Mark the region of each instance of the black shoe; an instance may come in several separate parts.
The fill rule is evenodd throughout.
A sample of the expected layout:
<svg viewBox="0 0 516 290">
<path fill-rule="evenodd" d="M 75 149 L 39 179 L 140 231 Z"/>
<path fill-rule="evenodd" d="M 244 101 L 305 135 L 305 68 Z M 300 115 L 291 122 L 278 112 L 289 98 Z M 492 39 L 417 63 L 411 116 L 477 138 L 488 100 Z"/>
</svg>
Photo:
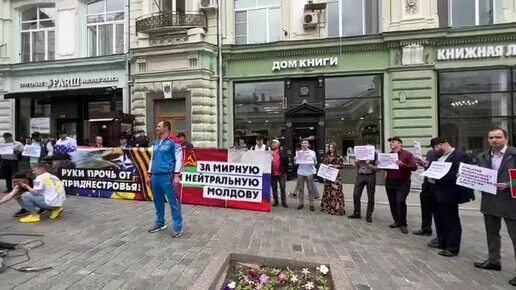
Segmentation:
<svg viewBox="0 0 516 290">
<path fill-rule="evenodd" d="M 371 223 L 372 223 L 372 217 L 370 216 L 366 216 L 366 222 Z"/>
<path fill-rule="evenodd" d="M 477 268 L 488 270 L 501 271 L 501 264 L 498 264 L 492 263 L 486 260 L 487 261 L 481 262 L 475 262 L 474 265 Z"/>
<path fill-rule="evenodd" d="M 282 205 L 284 208 L 288 208 L 288 206 L 286 202 L 287 201 L 282 201 Z"/>
<path fill-rule="evenodd" d="M 288 195 L 290 197 L 297 197 L 297 193 L 295 193 L 289 192 Z"/>
<path fill-rule="evenodd" d="M 181 236 L 182 232 L 182 230 L 176 231 L 177 230 L 172 230 L 171 236 L 173 237 L 171 238 L 177 238 Z"/>
<path fill-rule="evenodd" d="M 278 206 L 278 202 L 276 201 L 275 200 L 272 206 L 274 207 Z"/>
<path fill-rule="evenodd" d="M 443 249 L 443 247 L 437 242 L 433 240 L 426 245 L 429 247 L 439 249 Z"/>
<path fill-rule="evenodd" d="M 297 210 L 303 209 L 304 206 L 302 205 L 298 205 L 296 209 L 299 209 Z"/>
<path fill-rule="evenodd" d="M 439 254 L 439 255 L 447 257 L 453 257 L 459 255 L 456 253 L 452 253 L 451 251 L 447 250 L 443 250 L 437 253 Z"/>
<path fill-rule="evenodd" d="M 45 214 L 50 211 L 47 209 L 40 209 L 38 213 L 41 214 Z"/>
<path fill-rule="evenodd" d="M 167 228 L 166 224 L 164 225 L 156 225 L 152 228 L 149 230 L 148 231 L 149 233 L 153 233 L 163 230 Z"/>
<path fill-rule="evenodd" d="M 437 237 L 436 237 L 434 238 L 429 242 L 432 243 L 437 243 L 438 245 L 439 241 Z"/>
<path fill-rule="evenodd" d="M 347 217 L 350 219 L 360 219 L 361 217 L 361 215 L 359 214 L 354 214 Z"/>
<path fill-rule="evenodd" d="M 31 213 L 26 210 L 22 208 L 23 209 L 21 209 L 17 212 L 12 215 L 15 217 L 21 217 L 26 216 L 30 214 Z"/>
<path fill-rule="evenodd" d="M 430 236 L 432 235 L 432 231 L 430 230 L 421 229 L 412 233 L 415 235 L 428 236 Z"/>
<path fill-rule="evenodd" d="M 310 211 L 313 211 L 311 212 L 315 211 L 315 208 L 312 204 L 310 207 Z"/>
<path fill-rule="evenodd" d="M 516 287 L 516 277 L 512 278 L 510 281 L 509 279 L 509 284 L 512 286 Z"/>
<path fill-rule="evenodd" d="M 391 228 L 395 228 L 400 227 L 399 224 L 397 224 L 396 222 L 388 226 Z"/>
<path fill-rule="evenodd" d="M 406 226 L 401 226 L 400 228 L 402 233 L 404 234 L 408 234 L 408 230 Z"/>
</svg>

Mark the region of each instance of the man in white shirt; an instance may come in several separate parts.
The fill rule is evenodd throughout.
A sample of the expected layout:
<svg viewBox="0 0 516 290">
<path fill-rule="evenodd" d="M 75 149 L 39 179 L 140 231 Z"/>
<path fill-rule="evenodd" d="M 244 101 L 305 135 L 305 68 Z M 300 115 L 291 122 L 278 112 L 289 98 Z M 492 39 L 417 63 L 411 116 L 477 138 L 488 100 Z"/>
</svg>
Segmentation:
<svg viewBox="0 0 516 290">
<path fill-rule="evenodd" d="M 13 190 L 12 183 L 12 175 L 18 171 L 18 164 L 20 155 L 23 151 L 24 147 L 22 143 L 14 140 L 12 134 L 8 132 L 3 134 L 4 142 L 7 144 L 12 144 L 13 153 L 9 154 L 4 154 L 0 155 L 1 159 L 2 170 L 5 177 L 7 190 L 3 193 L 8 193 Z"/>
<path fill-rule="evenodd" d="M 46 166 L 41 163 L 33 166 L 33 172 L 36 177 L 33 182 L 34 186 L 30 187 L 28 184 L 22 183 L 19 185 L 24 189 L 28 191 L 22 194 L 22 203 L 24 209 L 31 213 L 27 216 L 20 219 L 20 223 L 32 223 L 40 221 L 40 216 L 36 208 L 43 209 L 47 209 L 51 210 L 50 219 L 55 219 L 59 217 L 63 210 L 63 205 L 66 198 L 65 191 L 62 182 L 55 176 L 47 172 Z"/>
<path fill-rule="evenodd" d="M 314 182 L 314 174 L 316 173 L 315 166 L 317 162 L 316 156 L 315 152 L 309 149 L 309 140 L 303 139 L 301 145 L 301 150 L 297 152 L 294 158 L 295 163 L 298 164 L 298 169 L 297 173 L 298 177 L 298 181 L 297 183 L 299 191 L 299 204 L 297 209 L 302 209 L 304 206 L 304 183 L 306 182 L 308 190 L 309 203 L 310 207 L 310 211 L 315 211 L 314 202 L 314 198 L 316 194 L 316 190 Z"/>
<path fill-rule="evenodd" d="M 28 145 L 41 147 L 41 152 L 40 157 L 30 157 L 30 165 L 33 166 L 40 162 L 48 161 L 51 159 L 54 150 L 51 142 L 46 142 L 41 138 L 41 134 L 39 132 L 35 132 L 31 134 L 32 138 L 32 141 Z"/>
<path fill-rule="evenodd" d="M 270 151 L 270 147 L 265 144 L 264 145 L 264 141 L 263 137 L 259 136 L 256 140 L 256 145 L 254 145 L 251 149 L 251 150 L 262 151 Z"/>
<path fill-rule="evenodd" d="M 70 157 L 69 153 L 73 152 L 77 150 L 77 144 L 76 140 L 68 136 L 67 131 L 63 130 L 59 132 L 59 138 L 56 142 L 54 149 L 52 168 L 53 173 L 58 175 L 61 168 L 66 168 L 70 161 Z"/>
</svg>

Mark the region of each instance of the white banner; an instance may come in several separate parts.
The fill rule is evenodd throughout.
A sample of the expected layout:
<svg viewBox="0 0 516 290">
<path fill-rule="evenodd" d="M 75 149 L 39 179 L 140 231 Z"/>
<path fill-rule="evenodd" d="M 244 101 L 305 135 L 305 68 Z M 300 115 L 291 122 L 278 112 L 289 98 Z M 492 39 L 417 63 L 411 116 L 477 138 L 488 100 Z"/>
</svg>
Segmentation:
<svg viewBox="0 0 516 290">
<path fill-rule="evenodd" d="M 399 167 L 396 163 L 397 160 L 398 162 L 398 154 L 396 153 L 381 153 L 379 154 L 378 155 L 378 168 L 383 169 L 399 169 Z"/>
<path fill-rule="evenodd" d="M 296 151 L 296 163 L 299 164 L 311 164 L 313 165 L 315 161 L 311 153 L 311 151 L 307 150 L 298 150 L 300 151 Z"/>
<path fill-rule="evenodd" d="M 37 157 L 38 159 L 41 155 L 41 146 L 37 146 L 25 145 L 24 148 L 24 152 L 23 150 L 22 156 L 33 157 Z"/>
<path fill-rule="evenodd" d="M 339 169 L 331 167 L 325 164 L 321 164 L 319 167 L 317 174 L 317 176 L 318 176 L 331 181 L 334 182 L 337 180 Z"/>
<path fill-rule="evenodd" d="M 10 155 L 14 154 L 13 145 L 13 143 L 0 143 L 0 155 Z"/>
<path fill-rule="evenodd" d="M 458 175 L 456 182 L 456 184 L 464 187 L 489 193 L 496 195 L 497 191 L 496 185 L 497 181 L 497 171 L 491 169 L 463 163 L 460 163 Z"/>
<path fill-rule="evenodd" d="M 428 169 L 421 174 L 423 176 L 430 178 L 439 180 L 440 179 L 446 175 L 450 170 L 453 163 L 449 162 L 442 162 L 434 161 Z"/>
<path fill-rule="evenodd" d="M 354 149 L 355 159 L 358 160 L 366 160 L 370 161 L 375 159 L 375 147 L 371 145 L 368 145 L 364 146 L 355 146 Z"/>
</svg>

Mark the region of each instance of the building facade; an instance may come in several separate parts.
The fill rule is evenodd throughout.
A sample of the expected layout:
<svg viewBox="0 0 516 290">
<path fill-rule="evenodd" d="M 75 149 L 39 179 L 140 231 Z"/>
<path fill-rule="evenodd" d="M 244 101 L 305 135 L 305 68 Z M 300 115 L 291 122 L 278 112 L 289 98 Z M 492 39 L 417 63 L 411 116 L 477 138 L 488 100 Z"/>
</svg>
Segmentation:
<svg viewBox="0 0 516 290">
<path fill-rule="evenodd" d="M 474 155 L 487 147 L 486 133 L 490 127 L 499 126 L 508 130 L 514 137 L 514 106 L 516 51 L 516 3 L 511 0 L 444 1 L 440 0 L 424 1 L 413 0 L 395 1 L 370 0 L 356 1 L 341 0 L 327 1 L 248 1 L 234 0 L 225 7 L 226 14 L 234 13 L 234 24 L 228 26 L 230 43 L 224 46 L 225 83 L 224 98 L 224 142 L 226 146 L 251 146 L 257 135 L 281 139 L 287 151 L 292 155 L 300 137 L 309 138 L 321 157 L 326 145 L 333 140 L 352 164 L 352 146 L 368 141 L 381 150 L 388 150 L 387 137 L 400 136 L 409 148 L 415 140 L 426 146 L 432 137 L 439 135 L 451 137 L 454 145 Z"/>
<path fill-rule="evenodd" d="M 34 130 L 54 138 L 59 130 L 65 130 L 81 144 L 88 144 L 96 134 L 103 136 L 107 145 L 114 145 L 113 132 L 119 132 L 120 128 L 114 131 L 107 119 L 124 118 L 123 112 L 129 112 L 128 75 L 126 54 L 128 41 L 127 34 L 127 2 L 123 0 L 109 0 L 86 1 L 76 0 L 54 1 L 0 1 L 0 9 L 2 16 L 0 22 L 0 98 L 0 132 L 14 132 L 17 139 L 26 140 Z M 130 121 L 124 125 L 127 130 L 133 128 Z"/>
</svg>

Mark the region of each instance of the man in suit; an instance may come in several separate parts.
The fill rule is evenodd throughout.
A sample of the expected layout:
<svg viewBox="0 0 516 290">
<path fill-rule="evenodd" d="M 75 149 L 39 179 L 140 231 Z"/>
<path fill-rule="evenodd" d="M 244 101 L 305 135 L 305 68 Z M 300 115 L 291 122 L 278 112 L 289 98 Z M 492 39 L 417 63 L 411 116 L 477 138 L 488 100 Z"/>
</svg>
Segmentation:
<svg viewBox="0 0 516 290">
<path fill-rule="evenodd" d="M 467 155 L 451 146 L 450 142 L 444 138 L 436 137 L 431 140 L 431 145 L 434 151 L 441 156 L 435 161 L 452 163 L 451 168 L 445 176 L 438 180 L 430 178 L 427 180 L 433 184 L 436 202 L 435 207 L 434 214 L 438 243 L 429 243 L 428 246 L 443 249 L 437 254 L 447 257 L 457 256 L 460 250 L 461 236 L 462 231 L 459 214 L 459 204 L 467 202 L 474 198 L 473 191 L 470 189 L 456 185 L 456 179 L 460 163 L 468 163 Z"/>
<path fill-rule="evenodd" d="M 422 185 L 422 189 L 420 194 L 421 214 L 422 221 L 420 230 L 413 232 L 413 234 L 417 235 L 432 236 L 432 212 L 434 208 L 435 202 L 435 195 L 433 191 L 433 184 L 429 182 L 427 177 L 425 177 Z M 437 160 L 440 157 L 435 151 L 431 150 L 427 152 L 426 161 L 421 159 L 417 158 L 416 162 L 423 167 L 425 170 L 429 168 L 432 162 Z"/>
<path fill-rule="evenodd" d="M 509 169 L 516 169 L 516 148 L 508 145 L 508 136 L 506 131 L 500 128 L 496 128 L 489 131 L 488 136 L 490 150 L 482 153 L 478 156 L 478 165 L 482 167 L 498 170 L 497 191 L 495 195 L 490 193 L 482 192 L 481 211 L 484 215 L 484 217 L 489 255 L 487 261 L 474 263 L 475 267 L 488 270 L 501 271 L 501 239 L 500 235 L 501 223 L 503 217 L 516 255 L 516 199 L 511 196 Z M 516 276 L 508 282 L 511 286 L 516 286 Z"/>
</svg>

